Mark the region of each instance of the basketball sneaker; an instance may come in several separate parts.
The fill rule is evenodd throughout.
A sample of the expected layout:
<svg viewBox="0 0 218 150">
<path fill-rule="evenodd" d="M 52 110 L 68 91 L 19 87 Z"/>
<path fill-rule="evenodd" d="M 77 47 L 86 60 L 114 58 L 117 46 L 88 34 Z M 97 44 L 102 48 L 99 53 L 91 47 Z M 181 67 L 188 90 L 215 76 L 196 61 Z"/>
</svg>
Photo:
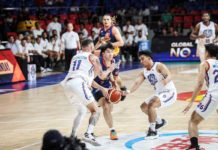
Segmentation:
<svg viewBox="0 0 218 150">
<path fill-rule="evenodd" d="M 200 146 L 199 145 L 196 147 L 191 146 L 187 149 L 185 150 L 200 150 Z"/>
<path fill-rule="evenodd" d="M 166 125 L 167 123 L 168 122 L 164 119 L 160 119 L 163 121 L 161 122 L 163 123 L 159 124 L 156 122 L 155 130 L 156 129 L 158 129 Z"/>
<path fill-rule="evenodd" d="M 158 136 L 157 131 L 152 131 L 149 127 L 149 129 L 145 138 L 145 140 L 150 140 L 158 138 Z"/>
<path fill-rule="evenodd" d="M 95 146 L 99 146 L 101 145 L 97 142 L 93 133 L 87 133 L 87 131 L 84 135 L 83 140 L 84 141 L 91 144 Z"/>
<path fill-rule="evenodd" d="M 117 134 L 115 130 L 111 130 L 110 133 L 110 139 L 113 140 L 118 140 L 118 138 Z"/>
</svg>

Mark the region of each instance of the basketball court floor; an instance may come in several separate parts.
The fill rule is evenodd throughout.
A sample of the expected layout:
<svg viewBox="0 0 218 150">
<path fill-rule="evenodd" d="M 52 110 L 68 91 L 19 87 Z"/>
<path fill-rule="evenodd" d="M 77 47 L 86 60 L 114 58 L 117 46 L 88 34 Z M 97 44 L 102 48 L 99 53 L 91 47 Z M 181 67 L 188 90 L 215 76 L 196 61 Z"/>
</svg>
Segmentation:
<svg viewBox="0 0 218 150">
<path fill-rule="evenodd" d="M 0 150 L 39 150 L 41 146 L 41 140 L 44 133 L 50 129 L 58 129 L 63 135 L 70 136 L 74 116 L 76 112 L 74 108 L 69 102 L 65 96 L 62 88 L 58 83 L 64 78 L 65 74 L 55 74 L 40 78 L 37 82 L 22 83 L 4 86 L 0 86 Z M 128 96 L 125 101 L 119 103 L 114 105 L 113 112 L 114 126 L 117 131 L 120 139 L 116 141 L 109 140 L 109 131 L 102 114 L 95 129 L 95 133 L 97 137 L 97 141 L 102 145 L 97 147 L 87 144 L 88 148 L 92 150 L 126 150 L 130 149 L 139 150 L 183 150 L 187 148 L 189 144 L 189 140 L 187 134 L 188 121 L 191 113 L 195 108 L 194 106 L 185 116 L 182 112 L 189 100 L 196 81 L 198 63 L 167 63 L 173 77 L 172 77 L 177 89 L 178 95 L 178 100 L 172 106 L 159 110 L 159 114 L 168 121 L 168 125 L 159 130 L 159 138 L 155 140 L 144 140 L 145 133 L 148 127 L 147 116 L 141 112 L 140 105 L 145 99 L 153 93 L 153 89 L 145 82 L 141 86 L 136 92 Z M 200 125 L 200 142 L 202 149 L 211 150 L 217 150 L 218 144 L 218 114 L 214 111 L 207 120 Z M 125 85 L 129 87 L 132 85 L 134 80 L 141 69 L 139 64 L 130 64 L 128 65 L 122 66 L 121 76 Z M 87 127 L 89 114 L 88 112 L 79 131 L 79 137 L 82 137 Z M 202 91 L 196 100 L 199 100 L 203 97 L 204 91 Z"/>
</svg>

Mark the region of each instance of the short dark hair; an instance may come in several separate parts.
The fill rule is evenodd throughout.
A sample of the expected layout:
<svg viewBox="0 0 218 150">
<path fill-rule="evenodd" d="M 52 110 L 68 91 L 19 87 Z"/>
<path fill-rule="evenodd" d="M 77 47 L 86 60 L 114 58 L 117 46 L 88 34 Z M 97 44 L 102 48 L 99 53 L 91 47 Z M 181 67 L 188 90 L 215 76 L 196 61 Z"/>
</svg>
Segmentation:
<svg viewBox="0 0 218 150">
<path fill-rule="evenodd" d="M 209 12 L 206 12 L 202 13 L 202 16 L 206 14 L 208 14 L 210 17 L 210 13 Z"/>
<path fill-rule="evenodd" d="M 114 48 L 111 42 L 110 42 L 108 43 L 107 43 L 99 47 L 99 48 L 101 51 L 101 53 L 107 51 L 105 50 L 109 48 L 110 49 L 114 49 Z"/>
<path fill-rule="evenodd" d="M 64 139 L 61 133 L 57 130 L 50 130 L 46 132 L 43 137 L 42 146 L 41 150 L 50 150 L 50 149 L 54 150 L 58 150 L 60 149 L 62 144 L 64 140 Z"/>
<path fill-rule="evenodd" d="M 211 57 L 216 57 L 217 60 L 218 58 L 218 46 L 214 44 L 206 44 L 205 47 L 206 51 L 208 52 Z"/>
<path fill-rule="evenodd" d="M 86 47 L 90 44 L 94 42 L 90 39 L 87 38 L 83 40 L 81 44 L 82 47 Z"/>
<path fill-rule="evenodd" d="M 142 55 L 144 55 L 150 57 L 152 59 L 153 59 L 151 51 L 141 51 L 138 53 L 139 57 Z"/>
</svg>

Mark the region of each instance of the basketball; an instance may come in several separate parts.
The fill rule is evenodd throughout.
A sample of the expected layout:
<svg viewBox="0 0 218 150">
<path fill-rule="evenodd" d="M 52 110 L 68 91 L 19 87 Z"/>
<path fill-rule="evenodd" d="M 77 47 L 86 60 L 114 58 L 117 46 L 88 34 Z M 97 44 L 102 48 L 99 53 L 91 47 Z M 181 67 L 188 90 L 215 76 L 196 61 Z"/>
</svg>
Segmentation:
<svg viewBox="0 0 218 150">
<path fill-rule="evenodd" d="M 116 104 L 117 103 L 121 100 L 122 94 L 121 96 L 121 91 L 114 89 L 109 89 L 108 92 L 109 96 L 108 101 L 109 99 L 109 102 Z"/>
</svg>

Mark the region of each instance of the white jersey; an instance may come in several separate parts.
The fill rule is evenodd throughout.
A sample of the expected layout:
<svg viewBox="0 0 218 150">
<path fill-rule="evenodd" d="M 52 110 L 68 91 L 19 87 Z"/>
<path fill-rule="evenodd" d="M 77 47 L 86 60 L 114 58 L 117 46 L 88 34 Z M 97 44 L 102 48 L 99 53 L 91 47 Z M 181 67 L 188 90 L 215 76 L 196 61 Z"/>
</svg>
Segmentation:
<svg viewBox="0 0 218 150">
<path fill-rule="evenodd" d="M 66 81 L 69 78 L 80 77 L 87 82 L 90 87 L 94 78 L 94 67 L 90 61 L 89 58 L 91 54 L 92 53 L 86 52 L 82 52 L 77 54 L 72 58 L 72 59 L 70 67 L 68 74 L 65 79 Z"/>
<path fill-rule="evenodd" d="M 154 86 L 155 91 L 158 92 L 165 91 L 163 90 L 175 89 L 175 87 L 173 81 L 171 81 L 166 85 L 163 84 L 164 76 L 160 73 L 157 71 L 157 66 L 159 63 L 160 62 L 155 62 L 151 69 L 149 70 L 148 71 L 145 67 L 144 72 L 144 77 L 149 81 L 150 85 Z"/>
<path fill-rule="evenodd" d="M 208 62 L 209 66 L 209 68 L 207 72 L 206 71 L 206 76 L 205 78 L 207 86 L 207 92 L 210 93 L 217 93 L 216 95 L 218 95 L 218 64 L 218 60 L 212 59 L 207 59 L 209 60 L 205 60 Z"/>
<path fill-rule="evenodd" d="M 203 25 L 203 22 L 200 22 L 200 27 L 198 35 L 203 35 L 201 34 L 205 35 L 204 44 L 214 43 L 213 42 L 214 38 L 215 40 L 216 34 L 215 26 L 214 22 L 210 21 L 209 27 L 208 25 L 207 27 L 204 23 Z"/>
</svg>

